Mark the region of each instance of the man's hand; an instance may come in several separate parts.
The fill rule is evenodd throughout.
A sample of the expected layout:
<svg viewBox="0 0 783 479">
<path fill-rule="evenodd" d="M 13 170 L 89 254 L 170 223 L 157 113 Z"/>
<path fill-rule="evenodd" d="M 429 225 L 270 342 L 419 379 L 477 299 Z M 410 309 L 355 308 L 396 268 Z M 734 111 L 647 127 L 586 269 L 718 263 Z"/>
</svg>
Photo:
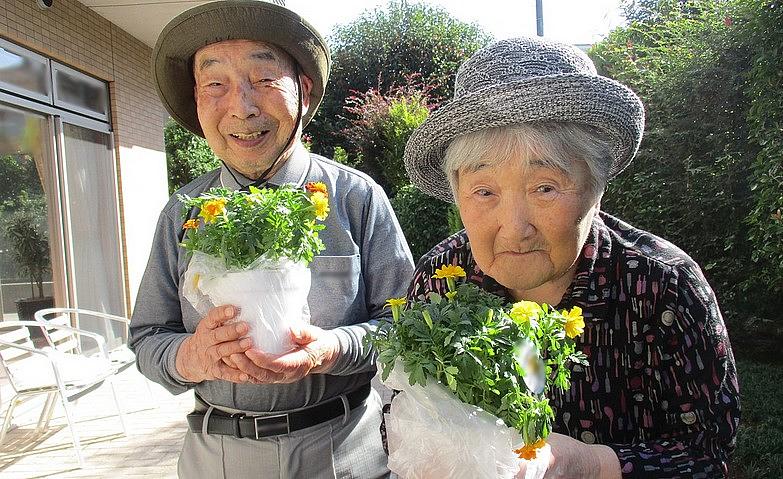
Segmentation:
<svg viewBox="0 0 783 479">
<path fill-rule="evenodd" d="M 240 371 L 251 377 L 250 381 L 258 384 L 281 383 L 289 383 L 296 382 L 309 374 L 329 372 L 339 353 L 339 342 L 334 332 L 310 325 L 304 325 L 291 330 L 291 334 L 294 342 L 297 346 L 294 350 L 280 355 L 269 354 L 257 349 L 251 349 L 242 354 L 233 354 L 230 359 Z"/>
<path fill-rule="evenodd" d="M 621 475 L 619 460 L 612 449 L 603 445 L 589 445 L 565 435 L 552 432 L 546 440 L 551 447 L 551 456 L 548 468 L 543 479 L 564 478 L 584 478 L 619 479 Z M 516 477 L 525 478 L 525 469 L 524 464 Z"/>
<path fill-rule="evenodd" d="M 231 366 L 230 358 L 232 354 L 242 354 L 252 346 L 252 340 L 248 338 L 240 339 L 248 332 L 249 328 L 247 324 L 243 322 L 224 324 L 235 316 L 237 310 L 232 306 L 221 306 L 211 309 L 199 323 L 194 334 L 183 341 L 177 353 L 176 360 L 177 372 L 187 380 L 191 382 L 219 379 L 239 383 L 244 383 L 250 380 L 249 376 L 235 367 Z"/>
</svg>

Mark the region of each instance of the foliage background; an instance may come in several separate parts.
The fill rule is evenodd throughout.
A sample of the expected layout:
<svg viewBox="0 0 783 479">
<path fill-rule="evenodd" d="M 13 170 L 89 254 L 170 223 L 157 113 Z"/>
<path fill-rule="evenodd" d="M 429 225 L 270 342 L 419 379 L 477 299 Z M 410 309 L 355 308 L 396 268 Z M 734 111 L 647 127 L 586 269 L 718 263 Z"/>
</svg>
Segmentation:
<svg viewBox="0 0 783 479">
<path fill-rule="evenodd" d="M 644 99 L 647 117 L 645 135 L 638 157 L 627 170 L 609 184 L 602 208 L 641 228 L 668 239 L 690 254 L 703 268 L 718 297 L 729 328 L 740 374 L 743 414 L 731 477 L 783 478 L 783 412 L 780 345 L 783 340 L 783 48 L 783 3 L 778 0 L 625 0 L 626 25 L 615 30 L 589 51 L 600 72 L 630 86 Z M 339 28 L 329 38 L 335 63 L 324 103 L 308 129 L 312 151 L 364 170 L 385 187 L 416 258 L 461 225 L 450 205 L 434 201 L 406 182 L 400 155 L 409 134 L 439 104 L 450 97 L 457 66 L 491 39 L 475 25 L 464 24 L 437 7 L 392 0 L 385 9 L 376 9 Z M 166 133 L 172 189 L 218 165 L 205 144 L 172 127 Z"/>
<path fill-rule="evenodd" d="M 780 310 L 783 305 L 783 226 L 775 213 L 783 204 L 783 182 L 781 132 L 783 110 L 781 77 L 783 36 L 783 12 L 779 3 L 748 0 L 700 0 L 696 1 L 662 0 L 628 4 L 628 17 L 636 19 L 626 27 L 616 29 L 590 52 L 601 72 L 630 86 L 641 96 L 646 106 L 647 124 L 640 152 L 630 167 L 610 184 L 602 204 L 605 210 L 677 244 L 702 266 L 718 297 L 733 333 L 732 339 L 759 341 L 758 330 L 781 330 Z"/>
</svg>

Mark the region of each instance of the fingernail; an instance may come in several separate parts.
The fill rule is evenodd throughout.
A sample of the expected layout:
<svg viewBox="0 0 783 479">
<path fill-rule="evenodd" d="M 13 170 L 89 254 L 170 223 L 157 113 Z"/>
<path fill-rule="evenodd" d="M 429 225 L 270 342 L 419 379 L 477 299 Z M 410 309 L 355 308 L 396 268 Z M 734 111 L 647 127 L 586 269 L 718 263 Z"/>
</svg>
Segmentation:
<svg viewBox="0 0 783 479">
<path fill-rule="evenodd" d="M 234 308 L 231 306 L 226 306 L 224 310 L 224 314 L 230 317 L 234 315 Z"/>
<path fill-rule="evenodd" d="M 241 374 L 240 377 L 240 381 L 245 382 L 249 379 L 247 375 L 245 374 Z"/>
<path fill-rule="evenodd" d="M 252 346 L 252 340 L 248 338 L 246 338 L 240 341 L 240 346 L 244 348 Z"/>
<path fill-rule="evenodd" d="M 235 327 L 235 331 L 240 334 L 243 334 L 247 332 L 248 330 L 248 326 L 244 323 L 239 322 Z"/>
</svg>

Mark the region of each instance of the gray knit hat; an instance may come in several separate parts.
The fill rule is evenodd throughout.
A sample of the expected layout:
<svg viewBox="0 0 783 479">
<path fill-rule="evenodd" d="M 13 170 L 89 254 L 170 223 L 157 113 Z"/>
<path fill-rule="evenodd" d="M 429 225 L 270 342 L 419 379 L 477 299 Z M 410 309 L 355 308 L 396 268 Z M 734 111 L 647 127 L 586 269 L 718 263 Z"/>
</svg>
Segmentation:
<svg viewBox="0 0 783 479">
<path fill-rule="evenodd" d="M 638 150 L 644 127 L 644 110 L 641 101 L 630 89 L 615 81 L 598 75 L 592 62 L 583 51 L 573 46 L 539 38 L 517 38 L 498 41 L 478 51 L 459 68 L 456 78 L 454 98 L 429 116 L 412 134 L 406 146 L 404 157 L 406 169 L 411 180 L 419 189 L 439 199 L 453 201 L 448 179 L 442 168 L 446 148 L 455 137 L 484 129 L 531 122 L 571 122 L 592 126 L 607 137 L 612 149 L 612 162 L 608 177 L 614 177 L 628 166 Z"/>
<path fill-rule="evenodd" d="M 253 40 L 276 45 L 294 58 L 302 70 L 313 82 L 310 94 L 310 106 L 302 120 L 303 127 L 311 120 L 323 97 L 331 65 L 330 53 L 327 44 L 314 27 L 294 12 L 286 8 L 284 0 L 259 1 L 255 0 L 224 0 L 204 4 L 187 10 L 170 21 L 160 34 L 152 54 L 152 66 L 153 82 L 164 106 L 175 120 L 190 131 L 200 136 L 205 136 L 198 120 L 193 91 L 195 82 L 192 71 L 192 58 L 198 50 L 207 45 L 227 40 Z"/>
</svg>

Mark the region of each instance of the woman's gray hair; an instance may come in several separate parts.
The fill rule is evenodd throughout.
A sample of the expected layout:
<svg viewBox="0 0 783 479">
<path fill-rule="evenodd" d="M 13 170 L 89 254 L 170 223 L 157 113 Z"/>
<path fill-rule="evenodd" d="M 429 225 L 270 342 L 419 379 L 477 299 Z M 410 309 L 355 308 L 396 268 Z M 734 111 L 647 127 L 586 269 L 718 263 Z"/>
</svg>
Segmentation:
<svg viewBox="0 0 783 479">
<path fill-rule="evenodd" d="M 598 195 L 602 194 L 608 181 L 612 159 L 611 144 L 603 138 L 595 128 L 575 123 L 546 122 L 544 123 L 525 123 L 481 130 L 455 138 L 446 149 L 443 170 L 448 178 L 455 201 L 457 200 L 458 174 L 460 170 L 474 170 L 483 165 L 496 165 L 512 159 L 528 163 L 532 160 L 543 163 L 544 166 L 561 171 L 574 180 L 579 181 L 578 162 L 583 159 L 589 172 L 589 177 L 584 183 L 592 194 Z M 489 152 L 493 154 L 492 158 L 486 158 Z"/>
</svg>

